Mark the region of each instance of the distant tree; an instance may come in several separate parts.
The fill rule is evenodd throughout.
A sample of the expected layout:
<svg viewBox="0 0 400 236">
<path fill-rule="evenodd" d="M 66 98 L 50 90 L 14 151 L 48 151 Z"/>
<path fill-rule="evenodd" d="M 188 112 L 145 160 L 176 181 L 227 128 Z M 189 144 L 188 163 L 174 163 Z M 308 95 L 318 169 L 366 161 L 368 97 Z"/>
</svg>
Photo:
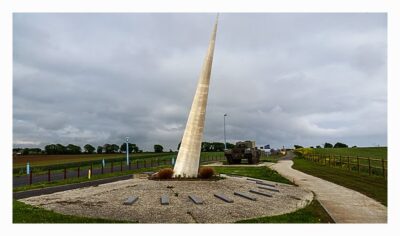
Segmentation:
<svg viewBox="0 0 400 236">
<path fill-rule="evenodd" d="M 346 148 L 349 146 L 345 144 L 340 142 L 337 142 L 334 146 L 334 148 Z"/>
<path fill-rule="evenodd" d="M 311 146 L 309 147 L 313 149 L 315 147 Z"/>
<path fill-rule="evenodd" d="M 46 154 L 50 155 L 55 154 L 56 154 L 56 145 L 54 144 L 50 144 L 45 146 L 45 150 Z"/>
<path fill-rule="evenodd" d="M 352 146 L 352 148 L 357 148 L 357 146 Z"/>
<path fill-rule="evenodd" d="M 22 152 L 22 155 L 29 155 L 29 148 L 24 148 Z"/>
<path fill-rule="evenodd" d="M 319 145 L 317 145 L 316 148 L 321 148 L 321 146 Z"/>
<path fill-rule="evenodd" d="M 213 142 L 212 145 L 211 151 L 219 152 L 224 151 L 225 147 L 225 144 L 220 142 Z"/>
<path fill-rule="evenodd" d="M 136 145 L 137 144 L 128 143 L 129 153 L 136 152 L 137 152 L 138 148 Z M 122 143 L 124 144 L 121 144 L 120 149 L 121 152 L 126 152 L 126 143 Z"/>
<path fill-rule="evenodd" d="M 112 143 L 111 148 L 112 153 L 117 153 L 119 150 L 119 146 L 115 144 L 113 144 Z"/>
<path fill-rule="evenodd" d="M 56 153 L 54 154 L 67 154 L 67 152 L 66 147 L 61 144 L 56 144 Z"/>
<path fill-rule="evenodd" d="M 66 147 L 66 154 L 80 154 L 81 152 L 81 147 L 73 144 L 68 144 Z"/>
<path fill-rule="evenodd" d="M 109 154 L 113 152 L 112 150 L 112 146 L 109 144 L 104 144 L 103 147 L 103 151 L 104 149 L 105 153 Z"/>
<path fill-rule="evenodd" d="M 173 152 L 172 149 L 169 149 L 169 152 L 172 153 Z"/>
<path fill-rule="evenodd" d="M 231 149 L 235 147 L 235 145 L 231 143 L 226 143 L 226 147 L 227 149 Z"/>
<path fill-rule="evenodd" d="M 210 152 L 212 147 L 212 143 L 206 142 L 202 142 L 201 147 L 201 151 L 204 152 Z"/>
<path fill-rule="evenodd" d="M 324 146 L 324 148 L 331 148 L 334 146 L 330 143 L 325 143 Z"/>
<path fill-rule="evenodd" d="M 158 153 L 163 152 L 163 146 L 159 144 L 155 144 L 154 147 L 154 152 Z"/>
<path fill-rule="evenodd" d="M 294 145 L 295 150 L 296 149 L 303 148 L 303 146 L 299 145 Z"/>
<path fill-rule="evenodd" d="M 84 146 L 84 152 L 90 154 L 92 154 L 95 150 L 95 149 L 92 145 L 88 144 L 87 144 L 85 145 Z"/>
<path fill-rule="evenodd" d="M 103 151 L 103 147 L 102 146 L 98 146 L 97 149 L 97 154 L 101 154 Z"/>
</svg>

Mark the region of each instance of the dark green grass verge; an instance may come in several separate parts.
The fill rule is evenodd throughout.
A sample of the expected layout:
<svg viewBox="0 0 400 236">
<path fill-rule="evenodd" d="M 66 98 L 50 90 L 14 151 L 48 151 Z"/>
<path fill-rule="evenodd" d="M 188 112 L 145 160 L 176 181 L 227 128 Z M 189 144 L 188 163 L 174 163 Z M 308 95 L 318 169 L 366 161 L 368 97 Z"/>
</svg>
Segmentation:
<svg viewBox="0 0 400 236">
<path fill-rule="evenodd" d="M 343 169 L 327 167 L 301 158 L 297 157 L 293 159 L 294 163 L 293 168 L 303 172 L 326 180 L 348 188 L 352 189 L 368 196 L 378 201 L 387 207 L 387 180 L 384 178 L 376 176 L 371 176 L 364 174 L 350 171 Z"/>
<path fill-rule="evenodd" d="M 235 223 L 334 223 L 333 219 L 329 215 L 317 200 L 313 200 L 309 205 L 304 208 L 291 213 L 276 216 L 272 216 L 256 218 L 252 219 L 238 221 Z"/>
<path fill-rule="evenodd" d="M 288 184 L 292 184 L 291 182 L 277 173 L 277 172 L 266 167 L 237 167 L 233 166 L 225 167 L 221 167 L 217 166 L 219 167 L 213 167 L 217 173 L 221 174 L 225 174 L 236 175 L 245 176 L 259 179 L 263 179 L 271 181 L 284 183 Z"/>
<path fill-rule="evenodd" d="M 68 178 L 70 179 L 56 181 L 46 182 L 35 183 L 31 185 L 22 186 L 13 188 L 14 192 L 31 190 L 33 189 L 37 189 L 56 186 L 85 182 L 95 180 L 126 175 L 145 172 L 150 171 L 157 171 L 160 169 L 170 167 L 172 166 L 160 166 L 158 167 L 146 168 L 142 168 L 140 169 L 127 171 L 110 173 L 97 175 L 92 175 L 91 179 L 86 178 L 88 177 L 74 178 Z"/>
<path fill-rule="evenodd" d="M 41 208 L 32 206 L 13 199 L 13 223 L 132 223 L 130 222 L 119 221 L 96 218 L 90 218 L 74 216 L 65 215 L 61 214 Z"/>
</svg>

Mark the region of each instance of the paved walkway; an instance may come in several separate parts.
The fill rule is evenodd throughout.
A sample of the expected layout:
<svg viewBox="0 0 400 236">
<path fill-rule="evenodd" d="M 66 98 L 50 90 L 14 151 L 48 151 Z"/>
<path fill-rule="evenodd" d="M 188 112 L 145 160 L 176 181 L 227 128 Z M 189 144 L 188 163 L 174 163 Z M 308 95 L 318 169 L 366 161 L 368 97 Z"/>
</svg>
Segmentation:
<svg viewBox="0 0 400 236">
<path fill-rule="evenodd" d="M 288 153 L 288 157 L 271 166 L 271 168 L 275 170 L 283 176 L 291 180 L 296 184 L 315 193 L 318 200 L 332 217 L 336 223 L 387 223 L 387 207 L 372 199 L 358 192 L 319 178 L 312 176 L 291 168 L 293 164 L 292 157 L 293 153 Z"/>
</svg>

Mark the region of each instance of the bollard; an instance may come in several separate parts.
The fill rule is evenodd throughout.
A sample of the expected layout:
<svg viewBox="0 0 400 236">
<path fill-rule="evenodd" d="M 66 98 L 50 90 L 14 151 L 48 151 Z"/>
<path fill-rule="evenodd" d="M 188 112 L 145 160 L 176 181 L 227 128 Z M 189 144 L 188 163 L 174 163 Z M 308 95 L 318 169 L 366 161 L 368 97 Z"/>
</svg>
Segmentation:
<svg viewBox="0 0 400 236">
<path fill-rule="evenodd" d="M 104 166 L 102 164 L 101 169 L 101 174 L 104 174 Z"/>
<path fill-rule="evenodd" d="M 129 166 L 128 167 L 130 171 L 131 169 L 131 162 L 129 160 Z"/>
<path fill-rule="evenodd" d="M 80 167 L 78 167 L 77 172 L 77 177 L 80 178 Z"/>
<path fill-rule="evenodd" d="M 91 177 L 91 169 L 89 169 L 88 172 L 88 179 L 92 178 Z"/>
</svg>

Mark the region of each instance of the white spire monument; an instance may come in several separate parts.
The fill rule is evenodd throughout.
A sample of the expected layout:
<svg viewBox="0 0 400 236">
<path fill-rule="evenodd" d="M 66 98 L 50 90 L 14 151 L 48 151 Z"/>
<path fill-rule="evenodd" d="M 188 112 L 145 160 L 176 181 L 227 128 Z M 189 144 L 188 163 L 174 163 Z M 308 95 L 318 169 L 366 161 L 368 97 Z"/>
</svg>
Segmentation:
<svg viewBox="0 0 400 236">
<path fill-rule="evenodd" d="M 206 56 L 204 60 L 202 69 L 200 74 L 196 91 L 192 104 L 186 126 L 181 143 L 174 168 L 174 176 L 189 177 L 197 177 L 198 173 L 200 158 L 201 146 L 205 122 L 205 118 L 211 72 L 216 35 L 218 20 L 218 14 L 217 16 Z"/>
</svg>

